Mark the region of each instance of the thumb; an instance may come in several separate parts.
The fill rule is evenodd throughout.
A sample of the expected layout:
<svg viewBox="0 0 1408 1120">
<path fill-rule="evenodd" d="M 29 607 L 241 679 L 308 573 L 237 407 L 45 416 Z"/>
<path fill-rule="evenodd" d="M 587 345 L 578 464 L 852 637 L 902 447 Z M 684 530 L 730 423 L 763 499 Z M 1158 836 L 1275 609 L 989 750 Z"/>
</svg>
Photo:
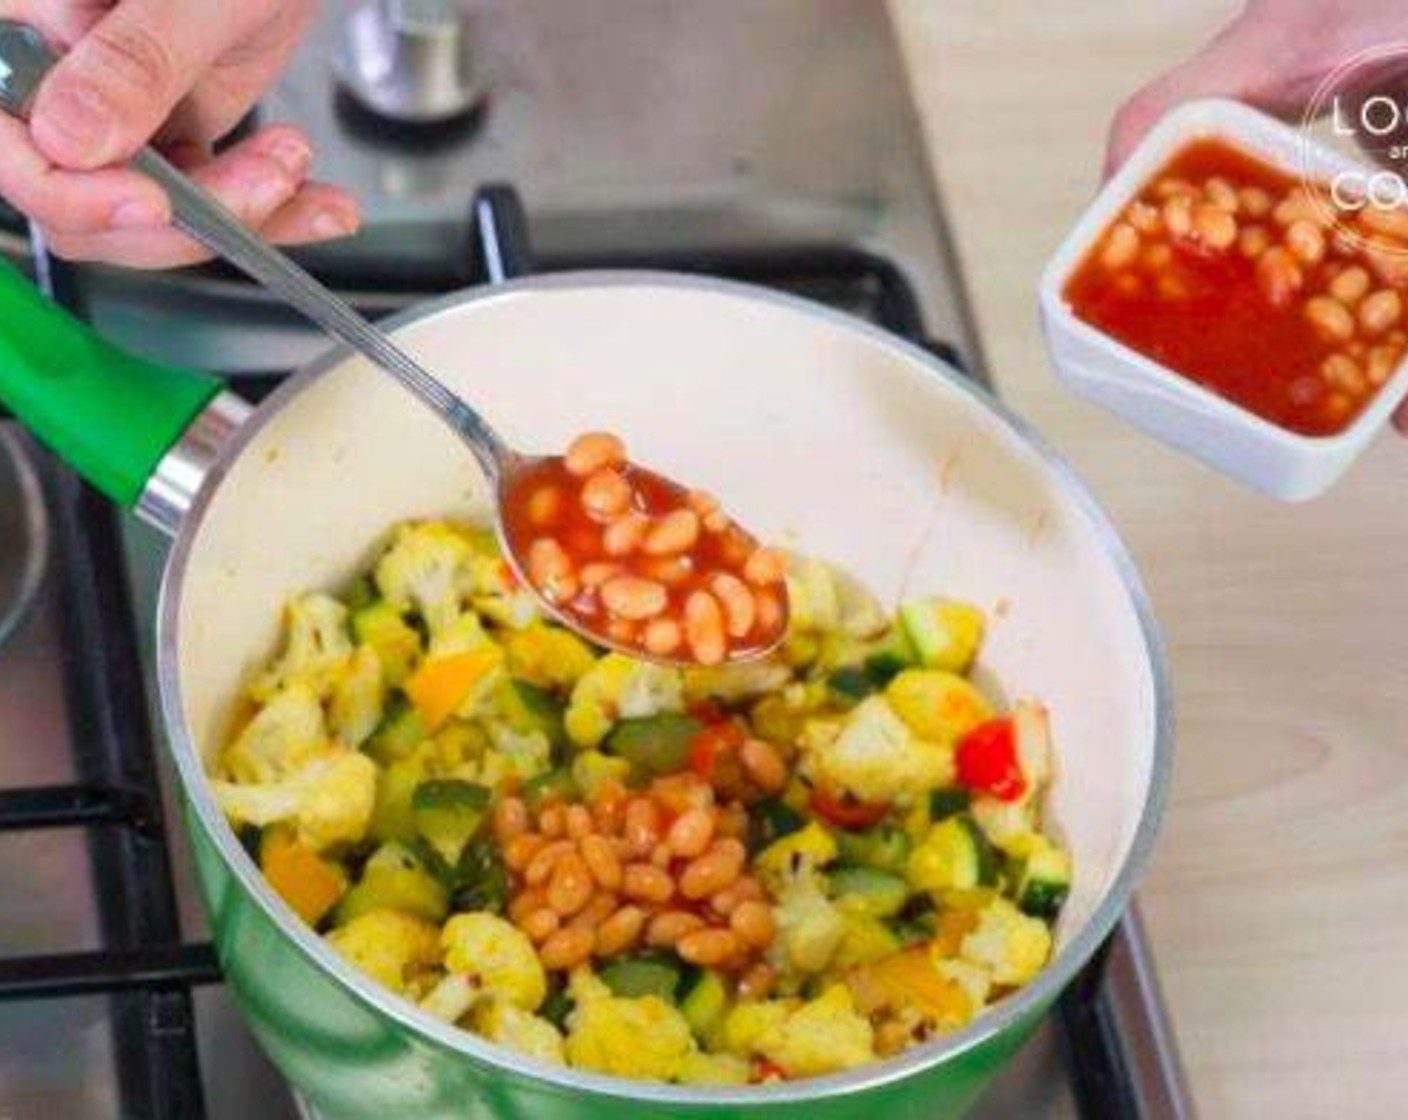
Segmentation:
<svg viewBox="0 0 1408 1120">
<path fill-rule="evenodd" d="M 192 2 L 173 6 L 163 0 L 123 0 L 82 38 L 43 81 L 32 110 L 30 126 L 35 143 L 52 162 L 69 169 L 88 170 L 128 159 L 150 139 L 208 66 L 223 50 L 230 31 L 218 26 L 223 20 L 195 15 L 207 5 Z"/>
</svg>

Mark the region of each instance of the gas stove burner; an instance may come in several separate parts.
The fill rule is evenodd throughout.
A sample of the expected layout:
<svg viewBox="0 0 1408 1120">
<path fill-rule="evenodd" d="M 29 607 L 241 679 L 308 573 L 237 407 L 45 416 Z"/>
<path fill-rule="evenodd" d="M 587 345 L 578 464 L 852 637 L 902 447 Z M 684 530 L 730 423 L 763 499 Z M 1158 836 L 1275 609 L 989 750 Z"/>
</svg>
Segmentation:
<svg viewBox="0 0 1408 1120">
<path fill-rule="evenodd" d="M 38 479 L 20 438 L 9 425 L 0 425 L 0 646 L 7 640 L 23 620 L 37 590 L 46 565 L 48 538 L 48 524 Z"/>
<path fill-rule="evenodd" d="M 334 65 L 341 88 L 367 113 L 397 125 L 436 126 L 460 121 L 477 113 L 487 93 L 472 58 L 467 15 L 455 0 L 363 0 L 348 15 Z"/>
</svg>

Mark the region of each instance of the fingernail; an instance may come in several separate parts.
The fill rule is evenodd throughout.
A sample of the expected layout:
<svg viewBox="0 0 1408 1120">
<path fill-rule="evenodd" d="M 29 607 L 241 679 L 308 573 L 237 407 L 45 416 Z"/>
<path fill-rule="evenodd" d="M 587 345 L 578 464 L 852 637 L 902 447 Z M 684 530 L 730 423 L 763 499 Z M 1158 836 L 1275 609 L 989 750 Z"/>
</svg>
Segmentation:
<svg viewBox="0 0 1408 1120">
<path fill-rule="evenodd" d="M 308 144 L 300 138 L 292 136 L 280 136 L 269 143 L 268 154 L 288 172 L 292 175 L 300 177 L 307 171 L 312 161 L 312 151 Z"/>
<path fill-rule="evenodd" d="M 122 202 L 114 209 L 110 221 L 111 226 L 115 228 L 151 228 L 164 225 L 167 219 L 164 209 L 158 204 L 149 201 L 133 199 Z"/>
<path fill-rule="evenodd" d="M 91 94 L 81 89 L 63 89 L 41 103 L 40 110 L 33 124 L 42 147 L 47 138 L 50 146 L 60 149 L 48 153 L 64 163 L 77 166 L 101 166 L 115 158 L 116 129 L 114 120 L 104 104 Z"/>
<path fill-rule="evenodd" d="M 355 221 L 337 211 L 325 210 L 314 215 L 311 222 L 311 230 L 317 237 L 330 239 L 345 236 L 354 232 L 356 225 Z"/>
</svg>

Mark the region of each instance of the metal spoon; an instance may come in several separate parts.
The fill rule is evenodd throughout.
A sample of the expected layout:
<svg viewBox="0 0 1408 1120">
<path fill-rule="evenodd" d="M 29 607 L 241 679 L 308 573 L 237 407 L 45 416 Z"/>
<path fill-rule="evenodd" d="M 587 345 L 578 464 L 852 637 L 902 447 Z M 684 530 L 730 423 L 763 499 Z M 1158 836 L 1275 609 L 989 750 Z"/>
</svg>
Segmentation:
<svg viewBox="0 0 1408 1120">
<path fill-rule="evenodd" d="M 683 664 L 693 663 L 679 658 L 650 657 L 635 646 L 624 646 L 568 613 L 544 595 L 527 576 L 526 557 L 520 555 L 505 528 L 504 509 L 519 480 L 554 457 L 528 456 L 510 447 L 485 419 L 386 335 L 282 252 L 271 246 L 219 202 L 149 146 L 135 155 L 129 165 L 156 181 L 170 197 L 174 225 L 386 371 L 439 416 L 471 450 L 494 490 L 496 531 L 504 551 L 525 586 L 529 587 L 549 614 L 590 641 L 641 658 Z M 58 58 L 34 28 L 16 21 L 0 20 L 0 109 L 21 120 L 26 120 L 40 85 Z M 735 660 L 757 658 L 777 644 L 769 645 L 730 653 Z M 665 485 L 683 497 L 683 487 L 657 475 Z"/>
</svg>

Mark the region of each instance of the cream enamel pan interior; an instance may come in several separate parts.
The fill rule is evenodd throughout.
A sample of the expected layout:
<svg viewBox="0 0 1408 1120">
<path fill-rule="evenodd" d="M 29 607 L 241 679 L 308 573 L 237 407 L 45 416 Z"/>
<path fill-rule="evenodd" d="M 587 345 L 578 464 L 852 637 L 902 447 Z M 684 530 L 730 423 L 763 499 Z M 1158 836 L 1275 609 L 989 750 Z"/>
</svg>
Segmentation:
<svg viewBox="0 0 1408 1120">
<path fill-rule="evenodd" d="M 986 606 L 992 620 L 980 670 L 1009 696 L 1038 696 L 1051 708 L 1059 766 L 1048 809 L 1074 853 L 1076 882 L 1058 929 L 1058 958 L 1038 981 L 958 1033 L 871 1069 L 794 1085 L 710 1092 L 712 1100 L 797 1098 L 889 1080 L 971 1046 L 1065 984 L 1122 912 L 1161 815 L 1171 757 L 1170 700 L 1159 641 L 1133 567 L 1110 526 L 1073 476 L 1017 419 L 928 354 L 836 312 L 744 286 L 643 274 L 575 274 L 449 298 L 393 323 L 398 339 L 524 448 L 556 449 L 585 427 L 606 427 L 624 434 L 633 455 L 670 475 L 708 487 L 759 533 L 845 565 L 889 604 L 902 596 L 946 591 Z M 164 586 L 160 621 L 163 703 L 197 822 L 215 841 L 245 887 L 306 954 L 379 1009 L 446 1045 L 548 1080 L 640 1099 L 700 1100 L 703 1091 L 623 1082 L 538 1066 L 422 1015 L 342 963 L 267 890 L 208 795 L 199 767 L 219 750 L 232 703 L 249 673 L 271 650 L 283 601 L 299 589 L 336 587 L 363 565 L 389 525 L 410 517 L 481 515 L 487 507 L 481 478 L 462 446 L 390 379 L 341 351 L 292 380 L 241 431 L 183 527 Z"/>
</svg>

